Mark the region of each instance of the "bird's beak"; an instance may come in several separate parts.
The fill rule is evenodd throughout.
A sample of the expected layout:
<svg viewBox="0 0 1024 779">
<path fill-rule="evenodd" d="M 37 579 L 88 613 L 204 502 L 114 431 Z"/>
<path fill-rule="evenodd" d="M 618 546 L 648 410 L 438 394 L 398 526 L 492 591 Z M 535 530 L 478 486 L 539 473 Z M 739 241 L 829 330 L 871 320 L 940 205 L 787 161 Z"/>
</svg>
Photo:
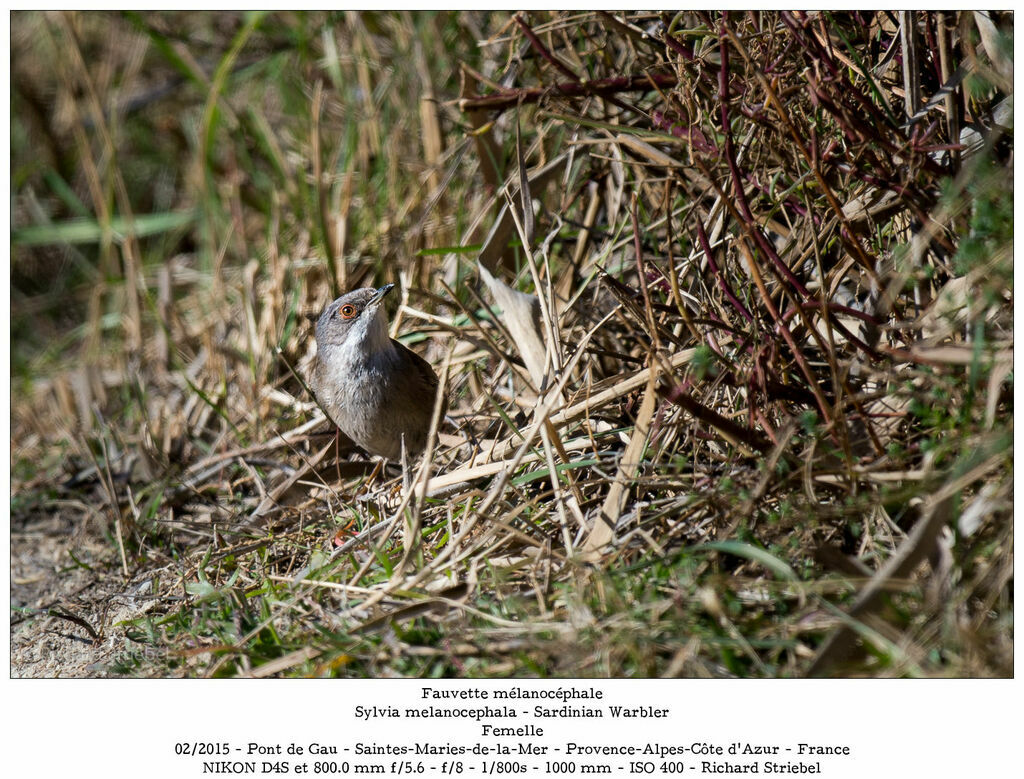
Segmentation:
<svg viewBox="0 0 1024 779">
<path fill-rule="evenodd" d="M 395 284 L 387 284 L 377 290 L 367 303 L 367 307 L 375 306 L 394 288 Z"/>
</svg>

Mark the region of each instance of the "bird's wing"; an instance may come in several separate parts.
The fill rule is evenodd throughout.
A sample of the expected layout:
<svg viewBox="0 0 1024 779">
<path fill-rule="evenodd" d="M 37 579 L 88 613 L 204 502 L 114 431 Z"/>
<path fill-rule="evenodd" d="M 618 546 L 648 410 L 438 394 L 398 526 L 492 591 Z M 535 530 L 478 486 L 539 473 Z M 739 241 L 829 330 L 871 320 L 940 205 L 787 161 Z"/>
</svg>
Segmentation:
<svg viewBox="0 0 1024 779">
<path fill-rule="evenodd" d="M 398 349 L 405 354 L 409 362 L 416 370 L 419 381 L 423 386 L 424 391 L 432 402 L 436 394 L 439 380 L 431 365 L 418 354 L 399 342 L 394 341 Z M 446 395 L 443 399 L 443 406 L 441 412 L 442 418 L 447 411 L 448 400 Z"/>
</svg>

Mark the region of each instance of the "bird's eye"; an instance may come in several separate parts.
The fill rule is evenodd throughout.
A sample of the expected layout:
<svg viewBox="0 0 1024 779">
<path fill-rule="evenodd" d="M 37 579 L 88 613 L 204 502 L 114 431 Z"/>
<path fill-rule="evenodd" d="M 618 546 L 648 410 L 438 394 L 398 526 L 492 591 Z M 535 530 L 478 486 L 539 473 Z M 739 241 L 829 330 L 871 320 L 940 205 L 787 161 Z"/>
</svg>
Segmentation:
<svg viewBox="0 0 1024 779">
<path fill-rule="evenodd" d="M 350 319 L 357 315 L 357 310 L 355 306 L 351 304 L 346 304 L 340 308 L 340 312 L 345 319 Z"/>
</svg>

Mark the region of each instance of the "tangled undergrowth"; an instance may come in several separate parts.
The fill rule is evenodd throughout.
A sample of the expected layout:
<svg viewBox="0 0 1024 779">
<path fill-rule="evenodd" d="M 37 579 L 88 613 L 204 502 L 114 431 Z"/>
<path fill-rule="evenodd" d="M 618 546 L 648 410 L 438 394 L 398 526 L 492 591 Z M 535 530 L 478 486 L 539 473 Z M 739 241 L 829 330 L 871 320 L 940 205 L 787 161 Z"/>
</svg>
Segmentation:
<svg viewBox="0 0 1024 779">
<path fill-rule="evenodd" d="M 12 451 L 13 647 L 50 635 L 12 674 L 451 676 L 1007 676 L 1012 670 L 1013 242 L 1012 18 L 978 12 L 573 14 L 13 14 L 12 19 Z M 316 348 L 306 318 L 346 289 L 390 282 L 403 290 L 392 331 L 435 364 L 448 385 L 449 410 L 424 461 L 372 476 L 366 458 L 337 441 L 303 384 Z M 86 665 L 44 664 L 69 633 L 91 639 Z"/>
</svg>

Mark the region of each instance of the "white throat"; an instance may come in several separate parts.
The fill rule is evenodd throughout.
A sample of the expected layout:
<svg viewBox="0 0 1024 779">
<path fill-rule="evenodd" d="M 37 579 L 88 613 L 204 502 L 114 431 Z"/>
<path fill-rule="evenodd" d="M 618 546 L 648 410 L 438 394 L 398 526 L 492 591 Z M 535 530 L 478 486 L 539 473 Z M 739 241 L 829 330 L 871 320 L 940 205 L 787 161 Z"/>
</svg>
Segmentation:
<svg viewBox="0 0 1024 779">
<path fill-rule="evenodd" d="M 338 346 L 330 347 L 323 356 L 326 362 L 352 366 L 369 363 L 392 362 L 397 355 L 395 348 L 388 331 L 388 324 L 382 307 L 376 309 L 370 317 L 366 317 L 354 325 L 346 336 L 344 342 Z"/>
</svg>

